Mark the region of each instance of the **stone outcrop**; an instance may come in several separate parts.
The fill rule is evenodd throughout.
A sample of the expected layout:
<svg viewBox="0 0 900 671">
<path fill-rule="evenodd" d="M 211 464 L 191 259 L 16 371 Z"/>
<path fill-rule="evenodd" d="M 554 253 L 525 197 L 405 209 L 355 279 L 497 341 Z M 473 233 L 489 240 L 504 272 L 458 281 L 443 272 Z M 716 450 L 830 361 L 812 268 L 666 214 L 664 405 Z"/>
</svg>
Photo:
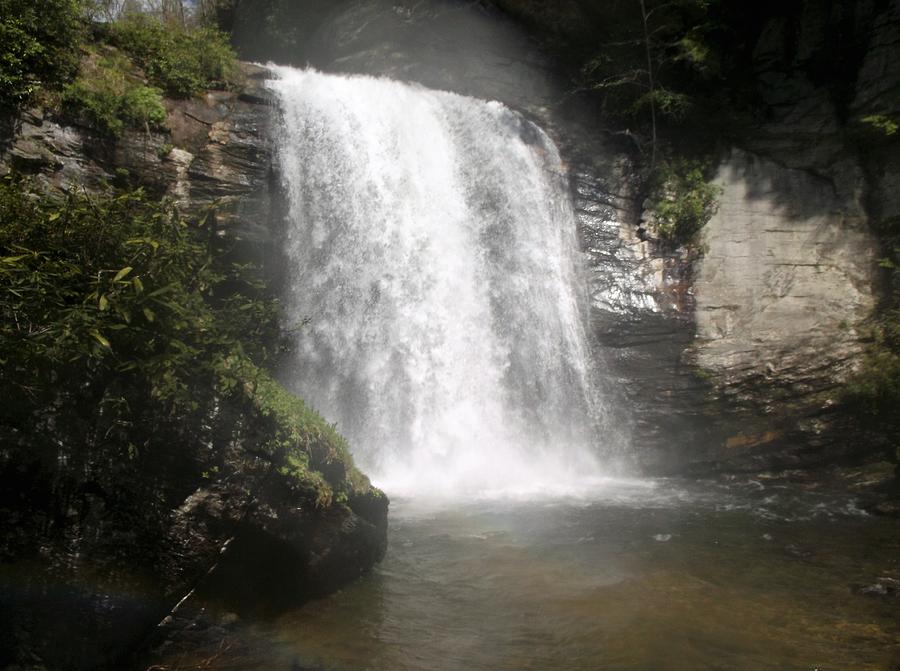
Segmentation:
<svg viewBox="0 0 900 671">
<path fill-rule="evenodd" d="M 213 476 L 188 463 L 158 464 L 165 491 L 180 491 L 176 510 L 160 509 L 158 500 L 150 501 L 140 510 L 128 510 L 130 498 L 121 493 L 113 501 L 106 483 L 80 493 L 66 520 L 48 520 L 41 510 L 23 502 L 4 510 L 4 528 L 19 530 L 0 544 L 0 593 L 4 602 L 0 619 L 0 668 L 122 668 L 135 652 L 176 646 L 204 608 L 211 605 L 242 614 L 268 614 L 330 592 L 365 572 L 381 559 L 386 549 L 387 498 L 366 482 L 352 485 L 348 499 L 323 502 L 277 468 L 251 445 L 220 445 L 225 466 Z M 166 132 L 127 131 L 115 140 L 97 134 L 93 129 L 69 125 L 40 110 L 29 110 L 14 121 L 0 145 L 0 173 L 25 174 L 37 189 L 58 193 L 75 190 L 97 191 L 112 186 L 141 187 L 155 195 L 171 197 L 189 217 L 213 217 L 216 232 L 236 242 L 234 252 L 244 258 L 269 255 L 278 186 L 272 171 L 271 104 L 263 85 L 267 70 L 243 63 L 244 84 L 238 91 L 210 91 L 189 100 L 166 100 L 168 119 Z M 351 466 L 328 462 L 319 469 L 330 486 L 343 490 Z"/>
<path fill-rule="evenodd" d="M 358 489 L 346 502 L 321 503 L 248 445 L 216 446 L 228 452 L 223 467 L 213 478 L 191 469 L 191 464 L 170 463 L 155 474 L 184 492 L 182 503 L 174 510 L 162 509 L 157 500 L 138 500 L 114 489 L 116 481 L 93 484 L 72 501 L 65 520 L 48 520 L 44 510 L 21 501 L 13 511 L 2 505 L 4 527 L 16 530 L 0 546 L 0 597 L 4 605 L 0 617 L 0 668 L 97 669 L 147 668 L 150 660 L 183 642 L 208 613 L 236 613 L 242 617 L 271 615 L 332 591 L 364 574 L 383 557 L 386 548 L 387 498 L 369 486 Z"/>
<path fill-rule="evenodd" d="M 271 119 L 270 100 L 263 84 L 268 72 L 263 68 L 243 63 L 242 68 L 244 83 L 239 91 L 208 91 L 199 97 L 183 100 L 167 100 L 167 130 L 147 132 L 130 129 L 114 140 L 100 134 L 91 128 L 70 125 L 39 109 L 29 110 L 16 119 L 0 144 L 0 173 L 14 171 L 28 176 L 42 188 L 55 191 L 77 189 L 98 190 L 106 185 L 142 187 L 154 194 L 173 198 L 193 215 L 212 207 L 220 224 L 239 236 L 259 243 L 268 240 L 273 183 L 269 126 Z"/>
<path fill-rule="evenodd" d="M 797 17 L 775 17 L 762 27 L 751 57 L 757 89 L 766 106 L 768 118 L 743 136 L 740 149 L 732 149 L 723 156 L 716 179 L 722 190 L 718 211 L 702 233 L 699 254 L 647 243 L 635 247 L 644 267 L 661 269 L 648 292 L 662 298 L 659 311 L 648 314 L 648 332 L 659 331 L 659 319 L 668 325 L 667 348 L 659 348 L 658 366 L 674 400 L 667 409 L 645 401 L 636 405 L 653 426 L 667 427 L 668 442 L 655 431 L 637 431 L 648 447 L 645 458 L 665 470 L 694 462 L 722 468 L 755 468 L 816 465 L 878 453 L 877 441 L 862 432 L 854 415 L 841 409 L 842 386 L 861 368 L 868 322 L 879 301 L 880 279 L 876 263 L 881 252 L 875 230 L 881 222 L 897 216 L 895 189 L 886 186 L 897 174 L 896 144 L 889 139 L 865 142 L 864 115 L 896 112 L 897 3 L 826 3 L 808 0 Z M 634 398 L 653 395 L 656 387 L 631 383 Z M 671 300 L 671 288 L 683 286 L 684 304 Z M 634 239 L 625 227 L 624 240 Z"/>
<path fill-rule="evenodd" d="M 757 468 L 814 465 L 845 456 L 854 451 L 852 416 L 840 411 L 841 388 L 861 368 L 867 324 L 877 306 L 879 243 L 871 228 L 871 214 L 863 205 L 863 171 L 859 168 L 829 177 L 815 171 L 789 167 L 770 158 L 735 148 L 722 157 L 715 182 L 721 190 L 717 212 L 702 232 L 697 248 L 673 248 L 655 239 L 633 198 L 624 157 L 610 167 L 584 167 L 576 180 L 576 203 L 592 271 L 592 325 L 606 363 L 631 411 L 631 433 L 638 460 L 649 471 L 667 473 L 708 468 Z M 859 180 L 852 199 L 834 183 L 850 174 Z M 637 226 L 648 226 L 642 236 Z"/>
<path fill-rule="evenodd" d="M 697 365 L 715 374 L 723 393 L 750 401 L 765 394 L 773 405 L 840 384 L 858 364 L 862 351 L 859 328 L 875 309 L 874 274 L 878 248 L 863 211 L 855 204 L 840 200 L 830 182 L 806 172 L 788 169 L 753 155 L 735 150 L 721 165 L 716 182 L 721 188 L 718 211 L 702 232 L 703 255 L 696 261 L 694 285 L 696 334 L 693 351 Z"/>
</svg>

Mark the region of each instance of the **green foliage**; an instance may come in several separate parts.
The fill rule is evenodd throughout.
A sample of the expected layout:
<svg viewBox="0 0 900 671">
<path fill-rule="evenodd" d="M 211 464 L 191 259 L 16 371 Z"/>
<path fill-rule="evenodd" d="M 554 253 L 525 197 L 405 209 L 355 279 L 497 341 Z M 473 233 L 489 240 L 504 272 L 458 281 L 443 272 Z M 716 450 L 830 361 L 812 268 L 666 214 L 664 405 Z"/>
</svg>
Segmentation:
<svg viewBox="0 0 900 671">
<path fill-rule="evenodd" d="M 580 71 L 579 89 L 599 93 L 605 115 L 642 131 L 631 135 L 641 141 L 641 147 L 651 144 L 655 156 L 659 124 L 681 122 L 696 108 L 707 111 L 706 89 L 718 89 L 721 82 L 724 53 L 715 37 L 721 26 L 713 18 L 719 0 L 629 0 L 628 2 L 599 6 L 589 12 L 600 31 L 591 41 L 593 53 L 583 61 Z"/>
<path fill-rule="evenodd" d="M 191 226 L 168 204 L 151 202 L 140 192 L 92 197 L 73 192 L 63 202 L 37 197 L 8 177 L 0 185 L 0 374 L 7 400 L 0 409 L 0 466 L 38 461 L 60 488 L 74 492 L 86 481 L 97 481 L 107 491 L 125 488 L 128 497 L 151 496 L 164 509 L 177 503 L 181 478 L 225 470 L 230 446 L 240 445 L 286 477 L 316 505 L 325 505 L 368 483 L 353 467 L 345 444 L 335 430 L 258 367 L 282 353 L 285 344 L 278 326 L 278 306 L 269 294 L 258 267 L 225 261 L 229 252 L 203 222 Z"/>
<path fill-rule="evenodd" d="M 632 103 L 631 111 L 636 114 L 654 105 L 657 111 L 673 119 L 682 119 L 690 109 L 692 104 L 690 97 L 684 94 L 661 87 L 657 87 L 641 95 Z"/>
<path fill-rule="evenodd" d="M 75 365 L 87 375 L 138 372 L 152 383 L 150 396 L 175 403 L 189 403 L 188 380 L 199 366 L 212 366 L 212 359 L 196 360 L 201 352 L 209 355 L 238 346 L 228 319 L 222 322 L 230 330 L 220 331 L 210 328 L 217 317 L 203 298 L 223 279 L 221 270 L 213 268 L 208 248 L 172 210 L 146 201 L 141 192 L 100 199 L 74 194 L 61 203 L 34 200 L 7 179 L 0 202 L 0 248 L 2 252 L 3 303 L 2 360 L 19 374 L 10 379 L 30 380 L 29 389 L 39 389 L 44 368 Z"/>
<path fill-rule="evenodd" d="M 861 121 L 873 130 L 883 137 L 895 135 L 900 127 L 895 119 L 885 115 L 878 114 L 876 115 L 870 115 L 862 118 Z"/>
<path fill-rule="evenodd" d="M 314 493 L 317 506 L 330 506 L 337 496 L 345 500 L 350 493 L 367 489 L 369 485 L 368 480 L 354 467 L 346 442 L 333 426 L 328 424 L 301 400 L 287 391 L 267 374 L 244 358 L 235 357 L 226 362 L 231 381 L 243 386 L 243 398 L 247 401 L 244 415 L 258 426 L 264 426 L 264 440 L 259 441 L 258 447 L 271 455 L 283 455 L 280 461 L 280 472 Z"/>
<path fill-rule="evenodd" d="M 664 161 L 653 176 L 650 205 L 657 232 L 663 240 L 675 244 L 690 243 L 716 211 L 721 188 L 707 180 L 706 174 L 709 168 L 703 163 L 685 159 Z"/>
<path fill-rule="evenodd" d="M 78 117 L 92 126 L 112 136 L 118 136 L 125 127 L 150 129 L 164 127 L 167 117 L 160 90 L 146 86 L 137 75 L 131 62 L 121 54 L 110 53 L 103 56 L 94 53 L 84 63 L 81 75 L 63 90 L 62 100 L 64 112 Z"/>
<path fill-rule="evenodd" d="M 896 437 L 900 432 L 900 419 L 897 415 L 897 409 L 900 405 L 900 311 L 893 309 L 881 314 L 872 329 L 872 340 L 869 345 L 862 370 L 845 388 L 845 399 L 874 421 L 875 425 L 893 431 Z"/>
<path fill-rule="evenodd" d="M 165 143 L 158 148 L 157 154 L 160 159 L 164 159 L 170 155 L 175 146 L 170 143 Z"/>
<path fill-rule="evenodd" d="M 13 107 L 30 101 L 41 90 L 59 87 L 76 74 L 79 58 L 78 46 L 82 38 L 81 3 L 77 0 L 0 0 L 0 107 Z"/>
<path fill-rule="evenodd" d="M 208 26 L 189 28 L 177 25 L 163 23 L 160 19 L 147 15 L 135 13 L 127 15 L 110 26 L 109 38 L 112 43 L 130 55 L 145 72 L 151 82 L 173 97 L 188 97 L 205 88 L 223 88 L 233 83 L 236 72 L 236 57 L 226 34 Z"/>
<path fill-rule="evenodd" d="M 862 370 L 847 387 L 845 393 L 846 400 L 857 407 L 878 425 L 900 439 L 900 416 L 897 411 L 900 406 L 900 243 L 900 225 L 895 221 L 883 222 L 882 233 L 889 241 L 889 255 L 881 259 L 879 265 L 883 268 L 889 283 L 890 291 L 881 310 L 877 312 L 870 334 L 868 350 Z"/>
<path fill-rule="evenodd" d="M 676 60 L 687 63 L 697 71 L 708 75 L 719 71 L 719 64 L 711 46 L 705 42 L 702 33 L 695 25 L 692 30 L 676 41 L 677 49 L 672 57 Z"/>
</svg>

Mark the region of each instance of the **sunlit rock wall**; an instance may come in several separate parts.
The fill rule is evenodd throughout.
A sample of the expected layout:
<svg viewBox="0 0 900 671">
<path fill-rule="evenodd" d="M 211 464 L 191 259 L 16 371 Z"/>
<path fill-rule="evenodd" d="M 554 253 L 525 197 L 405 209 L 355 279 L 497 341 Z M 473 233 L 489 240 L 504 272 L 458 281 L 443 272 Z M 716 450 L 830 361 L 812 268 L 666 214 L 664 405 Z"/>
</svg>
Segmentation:
<svg viewBox="0 0 900 671">
<path fill-rule="evenodd" d="M 776 385 L 780 394 L 803 395 L 843 380 L 857 365 L 862 348 L 858 329 L 874 308 L 873 284 L 877 247 L 860 206 L 839 199 L 830 181 L 798 170 L 792 170 L 747 153 L 736 151 L 721 165 L 716 182 L 722 189 L 717 212 L 702 233 L 703 254 L 696 263 L 694 281 L 696 337 L 693 349 L 699 366 L 717 374 L 717 383 L 739 398 L 756 387 Z"/>
<path fill-rule="evenodd" d="M 96 190 L 107 184 L 123 187 L 142 187 L 154 194 L 172 197 L 184 208 L 195 213 L 214 206 L 217 221 L 249 240 L 261 241 L 267 237 L 270 196 L 271 149 L 268 142 L 270 111 L 267 93 L 260 87 L 267 71 L 251 64 L 242 64 L 245 84 L 237 91 L 209 91 L 187 100 L 167 100 L 167 131 L 126 130 L 115 142 L 90 128 L 66 124 L 43 109 L 32 109 L 9 122 L 0 139 L 0 175 L 12 171 L 28 177 L 36 185 L 50 191 L 81 189 Z"/>
</svg>

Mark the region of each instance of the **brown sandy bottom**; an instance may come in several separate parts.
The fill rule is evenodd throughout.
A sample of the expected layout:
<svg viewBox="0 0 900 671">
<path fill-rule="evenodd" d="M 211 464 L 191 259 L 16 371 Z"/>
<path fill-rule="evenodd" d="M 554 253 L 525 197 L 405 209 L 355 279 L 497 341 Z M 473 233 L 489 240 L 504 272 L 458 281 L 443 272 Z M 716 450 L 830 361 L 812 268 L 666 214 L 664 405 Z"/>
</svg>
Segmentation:
<svg viewBox="0 0 900 671">
<path fill-rule="evenodd" d="M 851 500 L 750 481 L 737 488 L 666 483 L 613 485 L 590 500 L 486 501 L 463 504 L 402 501 L 392 504 L 389 554 L 375 572 L 338 593 L 265 624 L 240 623 L 227 629 L 214 645 L 164 658 L 162 667 L 262 670 L 501 669 L 619 670 L 900 669 L 900 525 L 896 520 L 867 516 Z"/>
</svg>

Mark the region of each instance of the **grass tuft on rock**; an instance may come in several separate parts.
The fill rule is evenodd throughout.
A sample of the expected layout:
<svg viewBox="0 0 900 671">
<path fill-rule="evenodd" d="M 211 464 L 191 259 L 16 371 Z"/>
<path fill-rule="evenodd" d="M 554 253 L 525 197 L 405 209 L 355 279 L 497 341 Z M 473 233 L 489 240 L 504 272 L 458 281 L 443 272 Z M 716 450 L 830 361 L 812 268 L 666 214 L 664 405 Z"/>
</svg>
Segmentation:
<svg viewBox="0 0 900 671">
<path fill-rule="evenodd" d="M 217 29 L 203 25 L 188 27 L 178 24 L 164 23 L 161 19 L 145 14 L 133 13 L 127 15 L 110 25 L 106 35 L 109 42 L 128 54 L 138 66 L 142 68 L 153 85 L 158 87 L 173 98 L 187 98 L 205 89 L 227 88 L 234 83 L 237 75 L 237 61 L 227 35 Z"/>
<path fill-rule="evenodd" d="M 127 127 L 147 130 L 164 128 L 167 117 L 160 89 L 146 85 L 140 74 L 128 58 L 116 51 L 91 49 L 83 62 L 79 76 L 62 91 L 61 103 L 64 114 L 105 134 L 116 137 Z"/>
<path fill-rule="evenodd" d="M 699 232 L 716 212 L 721 189 L 708 180 L 709 165 L 701 161 L 681 158 L 663 161 L 651 177 L 651 190 L 648 204 L 655 229 L 660 238 L 669 244 L 678 245 L 693 242 Z"/>
</svg>

